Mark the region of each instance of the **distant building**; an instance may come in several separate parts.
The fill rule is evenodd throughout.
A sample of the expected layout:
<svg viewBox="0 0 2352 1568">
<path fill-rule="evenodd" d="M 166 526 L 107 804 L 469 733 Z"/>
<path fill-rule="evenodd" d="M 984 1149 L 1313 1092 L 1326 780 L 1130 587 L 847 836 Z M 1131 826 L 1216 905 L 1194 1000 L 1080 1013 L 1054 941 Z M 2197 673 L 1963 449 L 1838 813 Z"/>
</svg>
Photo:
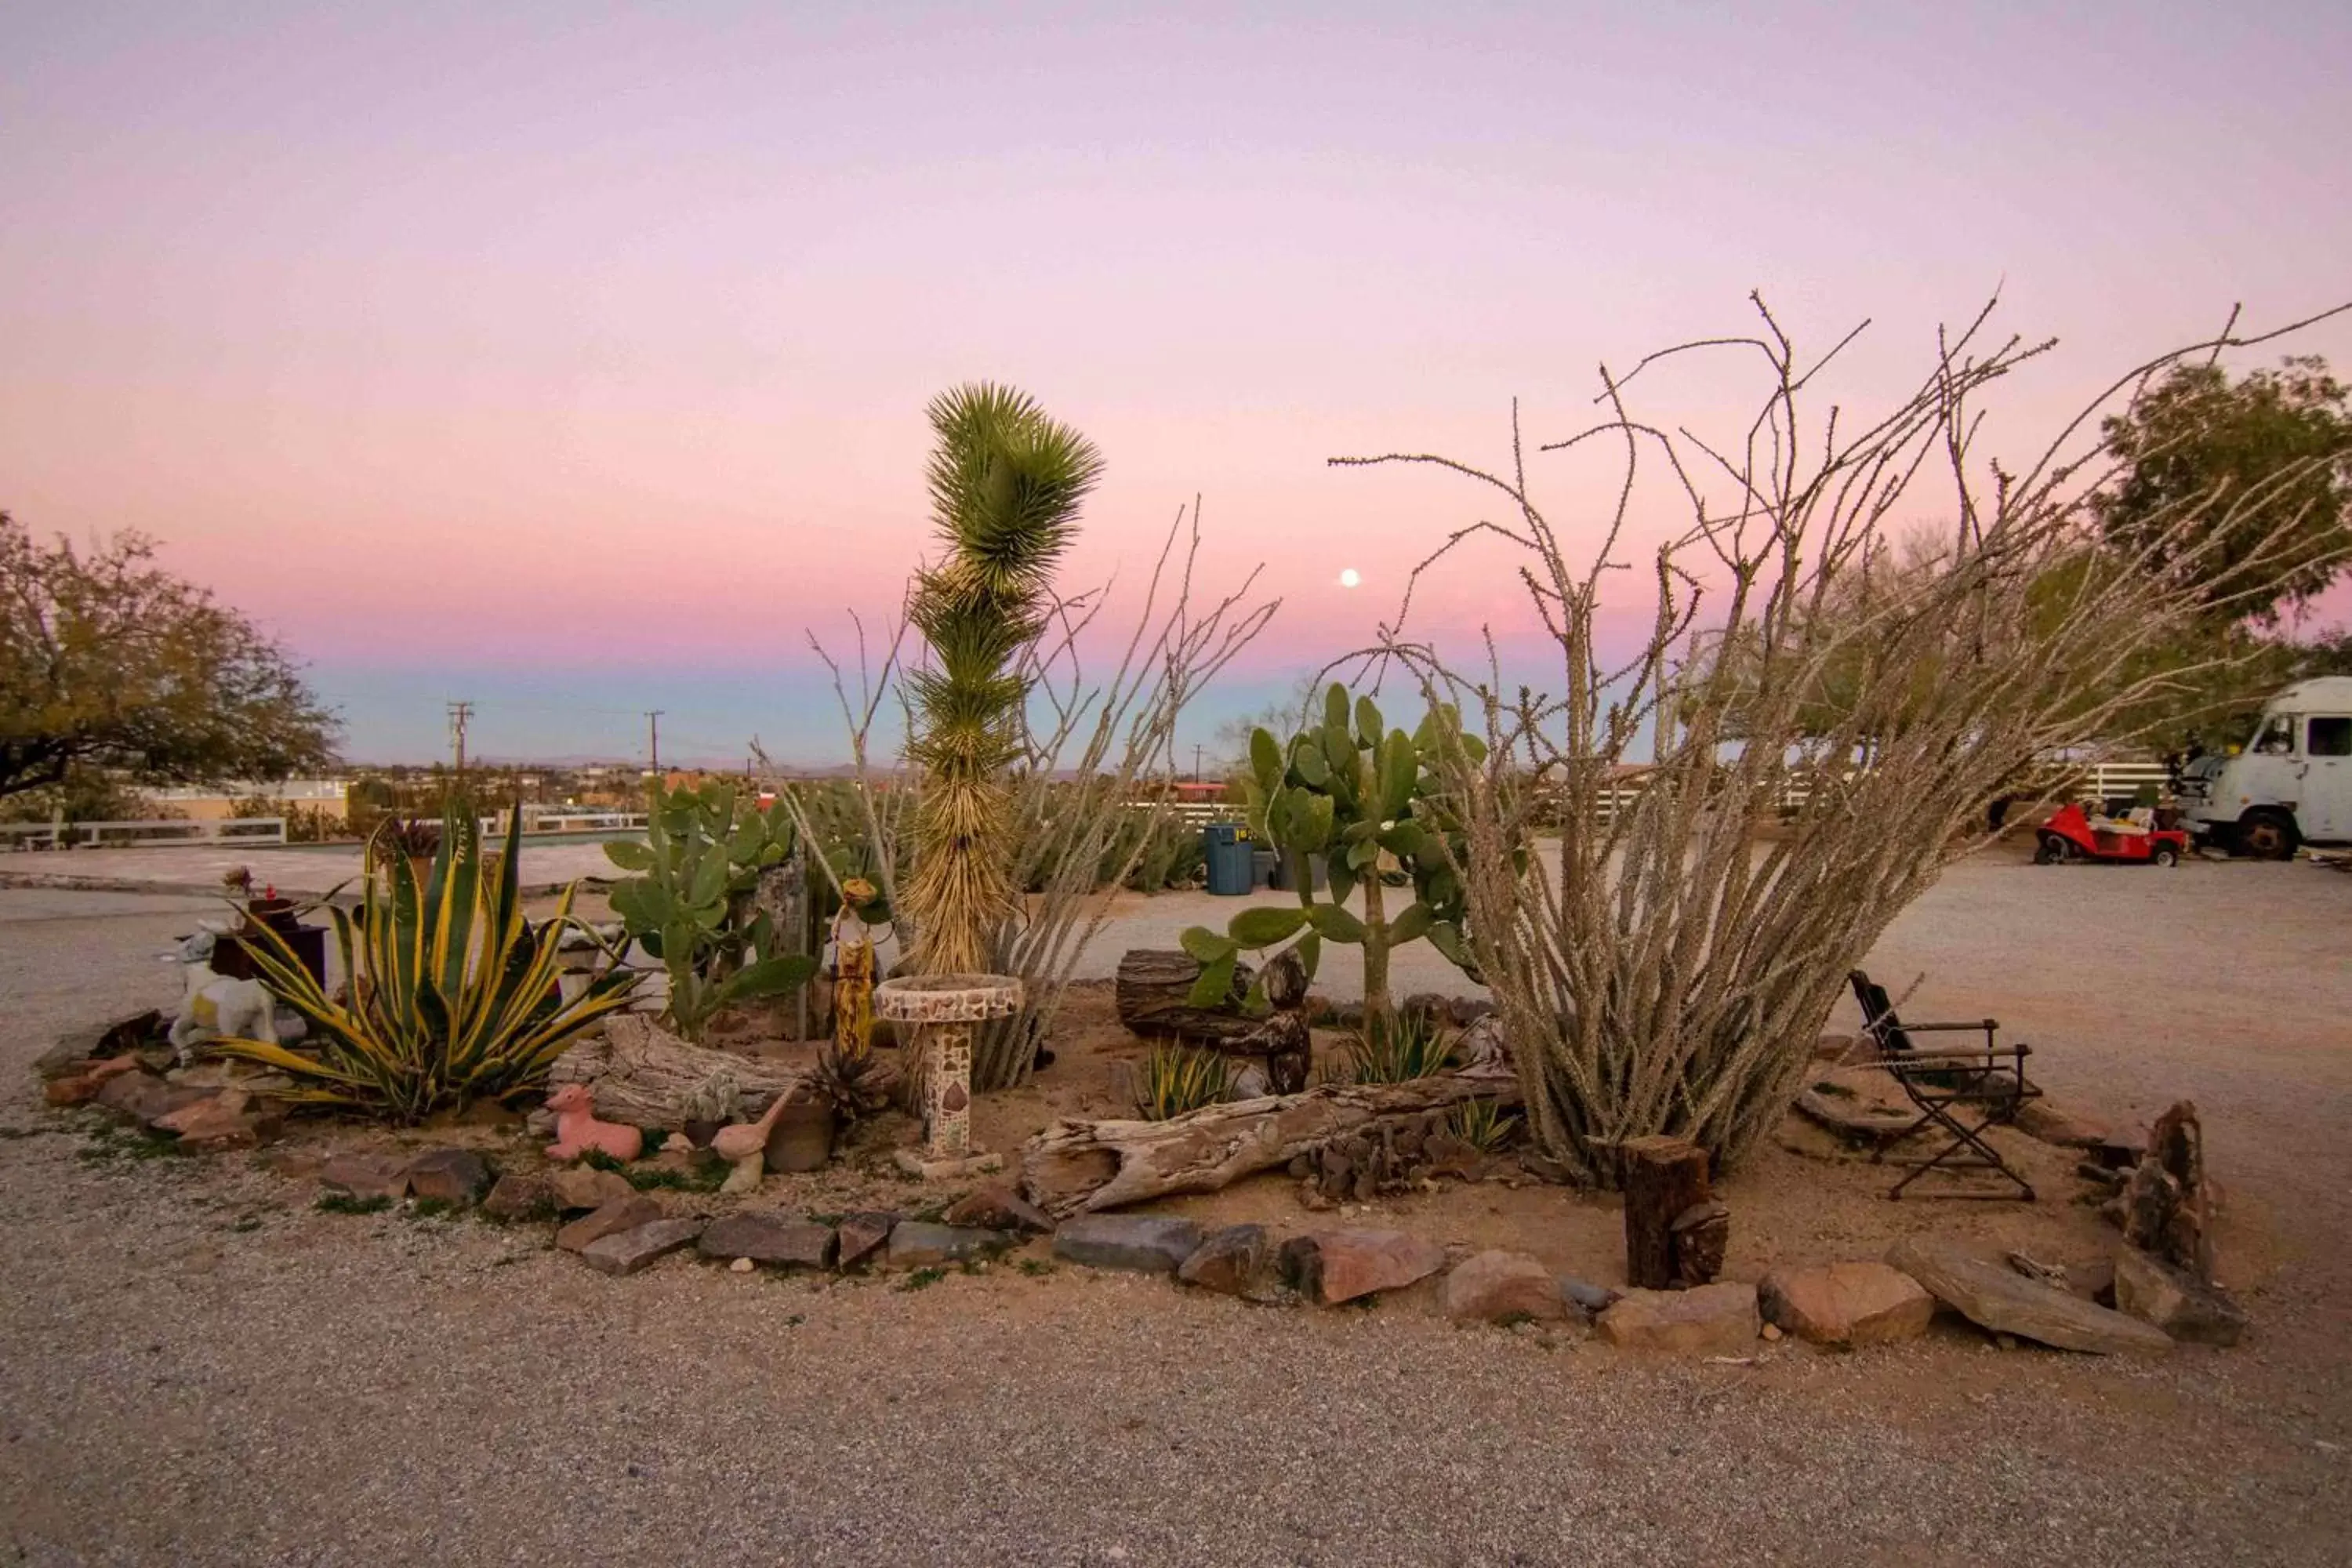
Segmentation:
<svg viewBox="0 0 2352 1568">
<path fill-rule="evenodd" d="M 299 779 L 276 782 L 234 782 L 223 784 L 152 788 L 141 791 L 147 798 L 191 821 L 215 821 L 231 818 L 238 803 L 258 799 L 284 806 L 325 811 L 339 818 L 344 815 L 350 780 L 339 779 Z"/>
</svg>

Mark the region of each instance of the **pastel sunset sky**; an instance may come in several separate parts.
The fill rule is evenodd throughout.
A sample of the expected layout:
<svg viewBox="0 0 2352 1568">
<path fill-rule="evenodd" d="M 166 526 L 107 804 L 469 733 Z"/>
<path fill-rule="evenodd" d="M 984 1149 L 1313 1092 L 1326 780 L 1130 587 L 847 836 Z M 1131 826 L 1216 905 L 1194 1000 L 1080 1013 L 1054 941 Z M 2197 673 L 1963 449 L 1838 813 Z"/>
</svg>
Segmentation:
<svg viewBox="0 0 2352 1568">
<path fill-rule="evenodd" d="M 1328 456 L 1405 447 L 1504 461 L 1514 395 L 1537 436 L 1587 423 L 1595 370 L 1680 339 L 1748 329 L 1751 288 L 1819 347 L 1871 318 L 1835 391 L 1858 407 L 1885 404 L 1924 373 L 1937 330 L 2000 290 L 2008 326 L 2062 346 L 2005 394 L 1997 436 L 2032 437 L 2137 359 L 2217 329 L 2234 301 L 2265 325 L 2352 299 L 2352 5 L 1622 4 L 1390 5 L 11 5 L 0 16 L 0 503 L 38 531 L 138 529 L 295 648 L 345 718 L 353 758 L 422 761 L 443 752 L 445 698 L 477 703 L 473 746 L 496 756 L 642 755 L 642 708 L 663 708 L 665 753 L 735 759 L 754 732 L 782 760 L 837 760 L 839 727 L 803 629 L 840 637 L 849 607 L 887 616 L 927 540 L 924 403 L 959 379 L 1010 380 L 1096 438 L 1109 462 L 1066 580 L 1136 582 L 1180 505 L 1201 494 L 1215 584 L 1258 563 L 1284 610 L 1183 737 L 1187 744 L 1370 634 L 1413 562 L 1477 509 L 1471 492 L 1425 477 L 1328 469 Z M 1460 561 L 1433 584 L 1422 628 L 1461 640 L 1510 610 L 1511 584 L 1494 554 Z M 1673 416 L 1703 425 L 1744 412 L 1756 387 L 1694 368 L 1652 389 Z M 1598 527 L 1606 477 L 1563 468 L 1551 499 L 1570 530 Z M 2339 319 L 2294 345 L 2352 367 L 2352 325 Z"/>
</svg>

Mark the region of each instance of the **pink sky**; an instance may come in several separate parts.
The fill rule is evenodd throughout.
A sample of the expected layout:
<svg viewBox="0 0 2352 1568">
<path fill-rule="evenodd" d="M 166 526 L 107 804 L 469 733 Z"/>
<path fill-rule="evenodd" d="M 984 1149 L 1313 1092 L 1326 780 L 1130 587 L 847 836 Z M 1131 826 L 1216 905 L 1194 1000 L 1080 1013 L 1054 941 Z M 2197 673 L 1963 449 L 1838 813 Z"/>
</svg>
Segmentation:
<svg viewBox="0 0 2352 1568">
<path fill-rule="evenodd" d="M 1139 573 L 1177 505 L 1202 492 L 1213 545 L 1265 569 L 1287 607 L 1243 679 L 1201 715 L 1200 732 L 1365 636 L 1402 576 L 1473 499 L 1427 479 L 1328 471 L 1326 456 L 1403 446 L 1499 460 L 1513 395 L 1543 436 L 1583 421 L 1595 362 L 1744 325 L 1750 287 L 1817 342 L 1874 318 L 1840 391 L 1865 406 L 1921 369 L 1933 330 L 2001 286 L 2014 329 L 2064 339 L 2061 354 L 2007 396 L 2023 433 L 2146 353 L 2215 327 L 2233 300 L 2270 321 L 2349 299 L 2352 12 L 2340 5 L 2193 7 L 1566 5 L 1505 7 L 866 8 L 855 17 L 709 4 L 694 6 L 242 6 L 230 23 L 178 5 L 21 7 L 1 26 L 0 502 L 37 530 L 139 528 L 288 639 L 348 715 L 354 755 L 432 754 L 446 696 L 477 700 L 476 745 L 497 752 L 629 752 L 645 706 L 722 755 L 755 731 L 783 754 L 836 753 L 799 631 L 890 606 L 924 538 L 922 405 L 959 378 L 1009 379 L 1095 437 L 1110 460 L 1071 578 Z M 1433 623 L 1465 636 L 1504 601 L 1505 580 L 1465 564 L 1435 588 Z M 1718 419 L 1745 399 L 1695 374 L 1657 389 L 1679 416 Z M 2303 345 L 2352 365 L 2352 326 L 2335 323 Z M 1598 489 L 1564 478 L 1559 516 L 1591 512 Z"/>
</svg>

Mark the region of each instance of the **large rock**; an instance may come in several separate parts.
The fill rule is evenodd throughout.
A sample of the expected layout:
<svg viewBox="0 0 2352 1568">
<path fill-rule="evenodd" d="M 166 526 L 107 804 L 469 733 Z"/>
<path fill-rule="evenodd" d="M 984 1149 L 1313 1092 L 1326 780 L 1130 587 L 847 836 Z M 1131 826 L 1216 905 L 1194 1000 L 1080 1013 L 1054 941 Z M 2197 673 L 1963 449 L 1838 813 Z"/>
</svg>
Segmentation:
<svg viewBox="0 0 2352 1568">
<path fill-rule="evenodd" d="M 1443 1283 L 1442 1302 L 1445 1315 L 1456 1322 L 1502 1323 L 1521 1321 L 1549 1321 L 1566 1317 L 1569 1309 L 1558 1280 L 1542 1262 L 1527 1254 L 1490 1249 L 1473 1256 L 1455 1267 Z"/>
<path fill-rule="evenodd" d="M 703 1226 L 699 1220 L 683 1217 L 661 1219 L 601 1237 L 580 1251 L 582 1260 L 600 1272 L 618 1276 L 635 1274 L 667 1254 L 680 1249 L 695 1241 Z"/>
<path fill-rule="evenodd" d="M 1914 1338 L 1926 1331 L 1935 1313 L 1935 1298 L 1912 1277 L 1883 1262 L 1856 1261 L 1811 1268 L 1779 1268 L 1768 1272 L 1757 1289 L 1764 1321 L 1814 1344 L 1860 1346 Z"/>
<path fill-rule="evenodd" d="M 1559 1281 L 1560 1293 L 1567 1302 L 1589 1314 L 1596 1315 L 1604 1311 L 1623 1294 L 1615 1289 L 1598 1285 L 1573 1277 L 1562 1276 Z"/>
<path fill-rule="evenodd" d="M 160 1119 L 210 1097 L 214 1090 L 172 1085 L 157 1075 L 142 1069 L 119 1073 L 102 1082 L 92 1098 L 96 1104 L 127 1118 L 152 1127 Z"/>
<path fill-rule="evenodd" d="M 362 1199 L 385 1198 L 397 1202 L 407 1194 L 408 1184 L 404 1162 L 397 1157 L 348 1153 L 330 1157 L 320 1168 L 318 1175 L 322 1186 Z"/>
<path fill-rule="evenodd" d="M 2193 1103 L 2184 1100 L 2170 1107 L 2151 1128 L 2146 1155 L 2132 1171 L 2120 1196 L 2125 1241 L 2202 1280 L 2209 1281 L 2214 1277 L 2210 1224 L 2218 1205 L 2204 1169 L 2200 1124 Z"/>
<path fill-rule="evenodd" d="M 1435 1272 L 1446 1260 L 1443 1247 L 1394 1230 L 1345 1229 L 1312 1233 L 1291 1239 L 1281 1250 L 1284 1271 L 1303 1295 L 1330 1306 L 1372 1293 L 1408 1287 Z"/>
<path fill-rule="evenodd" d="M 1044 1211 L 1019 1195 L 1008 1182 L 995 1181 L 987 1183 L 946 1210 L 942 1218 L 950 1225 L 1042 1234 L 1055 1229 L 1055 1222 Z"/>
<path fill-rule="evenodd" d="M 909 1220 L 898 1223 L 889 1233 L 886 1253 L 887 1262 L 895 1268 L 936 1266 L 983 1258 L 1014 1246 L 1016 1238 L 1005 1232 Z"/>
<path fill-rule="evenodd" d="M 898 1221 L 898 1215 L 882 1211 L 861 1211 L 845 1215 L 837 1228 L 836 1267 L 844 1270 L 861 1267 L 881 1252 Z"/>
<path fill-rule="evenodd" d="M 277 1138 L 283 1130 L 283 1116 L 274 1109 L 234 1089 L 207 1098 L 161 1117 L 153 1124 L 157 1130 L 176 1133 L 184 1147 L 206 1151 L 251 1148 Z"/>
<path fill-rule="evenodd" d="M 1055 1257 L 1093 1268 L 1172 1274 L 1203 1243 L 1203 1227 L 1192 1220 L 1154 1215 L 1087 1215 L 1066 1221 L 1055 1231 L 1053 1247 Z"/>
<path fill-rule="evenodd" d="M 1677 1354 L 1742 1356 L 1750 1352 L 1760 1329 L 1756 1287 L 1743 1283 L 1718 1282 L 1679 1292 L 1636 1289 L 1626 1291 L 1599 1317 L 1598 1329 L 1603 1340 L 1622 1349 Z"/>
<path fill-rule="evenodd" d="M 474 1151 L 459 1148 L 441 1148 L 421 1153 L 408 1163 L 405 1170 L 411 1195 L 458 1206 L 469 1206 L 478 1201 L 490 1185 L 493 1176 L 486 1161 Z"/>
<path fill-rule="evenodd" d="M 1244 1223 L 1222 1228 L 1209 1236 L 1176 1269 L 1176 1278 L 1183 1284 L 1264 1304 L 1296 1300 L 1296 1294 L 1280 1281 L 1279 1249 L 1265 1226 Z"/>
<path fill-rule="evenodd" d="M 583 1165 L 556 1169 L 549 1177 L 550 1187 L 558 1208 L 566 1212 L 598 1209 L 605 1204 L 632 1195 L 635 1190 L 619 1173 Z"/>
<path fill-rule="evenodd" d="M 1984 1258 L 1947 1238 L 1914 1237 L 1896 1243 L 1885 1261 L 1918 1282 L 1940 1300 L 1984 1328 L 2063 1349 L 2098 1354 L 2162 1353 L 2170 1348 L 2170 1339 L 2147 1323 L 2082 1300 L 2059 1288 L 2023 1277 L 2003 1264 Z"/>
<path fill-rule="evenodd" d="M 586 1215 L 563 1226 L 555 1235 L 557 1247 L 580 1253 L 605 1237 L 646 1226 L 665 1217 L 660 1203 L 647 1195 L 633 1193 L 628 1197 L 613 1200 Z"/>
<path fill-rule="evenodd" d="M 541 1173 L 516 1173 L 500 1175 L 481 1204 L 482 1214 L 495 1220 L 518 1221 L 547 1218 L 557 1211 L 550 1178 Z"/>
<path fill-rule="evenodd" d="M 825 1268 L 835 1256 L 835 1237 L 833 1228 L 805 1218 L 769 1212 L 745 1212 L 727 1215 L 709 1224 L 701 1234 L 697 1246 L 703 1256 L 724 1259 L 749 1258 L 756 1264 L 782 1268 Z"/>
<path fill-rule="evenodd" d="M 2226 1347 L 2238 1343 L 2248 1323 L 2244 1310 L 2222 1290 L 2133 1247 L 2124 1246 L 2116 1255 L 2112 1280 L 2116 1310 L 2157 1327 L 2173 1340 Z"/>
</svg>

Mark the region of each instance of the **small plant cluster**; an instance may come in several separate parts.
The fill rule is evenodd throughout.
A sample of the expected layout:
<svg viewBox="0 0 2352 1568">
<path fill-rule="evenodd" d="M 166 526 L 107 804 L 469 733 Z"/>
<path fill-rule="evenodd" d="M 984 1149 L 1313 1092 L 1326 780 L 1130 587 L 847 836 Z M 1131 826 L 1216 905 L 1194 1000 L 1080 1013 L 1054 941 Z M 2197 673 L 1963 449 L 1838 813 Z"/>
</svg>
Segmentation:
<svg viewBox="0 0 2352 1568">
<path fill-rule="evenodd" d="M 1455 1064 L 1457 1037 L 1441 1028 L 1432 1017 L 1423 1013 L 1374 1014 L 1368 1011 L 1363 1025 L 1349 1036 L 1345 1043 L 1347 1067 L 1351 1081 L 1360 1084 L 1397 1084 L 1444 1073 Z"/>
<path fill-rule="evenodd" d="M 1225 1100 L 1233 1080 L 1232 1059 L 1213 1049 L 1189 1047 L 1181 1041 L 1169 1045 L 1156 1046 L 1149 1052 L 1136 1076 L 1134 1097 L 1139 1116 L 1145 1121 L 1165 1121 Z"/>
</svg>

